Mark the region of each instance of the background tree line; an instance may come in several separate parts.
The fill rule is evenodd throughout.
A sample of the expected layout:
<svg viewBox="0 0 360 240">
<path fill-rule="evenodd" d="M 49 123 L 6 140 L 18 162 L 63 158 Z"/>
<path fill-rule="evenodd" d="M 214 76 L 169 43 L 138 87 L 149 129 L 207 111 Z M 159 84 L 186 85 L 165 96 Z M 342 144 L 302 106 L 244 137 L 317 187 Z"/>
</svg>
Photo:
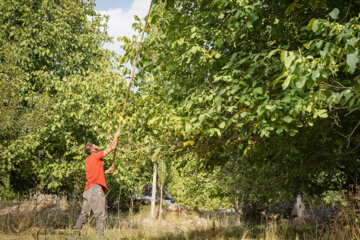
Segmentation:
<svg viewBox="0 0 360 240">
<path fill-rule="evenodd" d="M 284 0 L 279 1 L 243 0 L 154 1 L 146 39 L 142 46 L 134 90 L 131 94 L 119 147 L 116 171 L 109 179 L 110 195 L 128 195 L 151 181 L 152 162 L 162 160 L 166 164 L 162 180 L 179 203 L 202 209 L 232 207 L 240 201 L 264 203 L 293 199 L 298 193 L 307 194 L 317 200 L 332 191 L 346 190 L 349 185 L 356 183 L 359 175 L 360 80 L 359 75 L 359 5 L 358 1 Z M 111 41 L 106 32 L 106 20 L 94 11 L 94 1 L 35 1 L 4 1 L 0 3 L 1 26 L 0 37 L 0 78 L 2 91 L 0 141 L 1 175 L 4 189 L 2 198 L 10 198 L 31 188 L 38 188 L 42 191 L 72 193 L 75 188 L 82 189 L 85 179 L 81 147 L 89 141 L 96 142 L 105 147 L 116 130 L 130 70 L 124 65 L 134 59 L 138 38 L 119 37 L 125 54 L 119 56 L 103 48 L 105 42 Z M 139 19 L 134 28 L 140 33 L 144 23 Z"/>
</svg>

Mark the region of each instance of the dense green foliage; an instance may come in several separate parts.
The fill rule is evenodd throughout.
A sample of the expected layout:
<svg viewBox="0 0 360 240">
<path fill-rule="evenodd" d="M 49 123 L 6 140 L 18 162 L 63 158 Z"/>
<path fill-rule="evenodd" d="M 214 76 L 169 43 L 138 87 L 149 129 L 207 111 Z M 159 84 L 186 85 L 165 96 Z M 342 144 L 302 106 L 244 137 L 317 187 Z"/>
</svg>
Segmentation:
<svg viewBox="0 0 360 240">
<path fill-rule="evenodd" d="M 251 201 L 262 203 L 292 198 L 299 193 L 318 196 L 327 191 L 345 189 L 359 177 L 359 132 L 360 82 L 359 71 L 360 23 L 359 14 L 360 4 L 355 1 L 255 0 L 159 0 L 154 2 L 146 38 L 142 46 L 135 83 L 136 89 L 131 94 L 120 140 L 116 171 L 108 180 L 111 195 L 129 195 L 151 181 L 152 161 L 164 161 L 165 167 L 161 167 L 160 182 L 165 184 L 179 203 L 199 208 L 228 208 L 240 201 L 245 204 Z M 82 146 L 90 141 L 106 147 L 117 127 L 129 73 L 125 63 L 132 61 L 135 55 L 138 38 L 120 37 L 125 51 L 124 56 L 116 56 L 102 47 L 110 39 L 106 32 L 106 21 L 93 10 L 94 2 L 62 0 L 35 1 L 1 1 L 0 6 L 1 23 L 0 40 L 0 87 L 4 95 L 1 101 L 0 156 L 3 187 L 17 193 L 37 187 L 50 192 L 81 190 L 85 179 L 84 174 Z M 140 20 L 134 26 L 136 30 L 141 31 L 143 24 Z"/>
<path fill-rule="evenodd" d="M 91 129 L 92 123 L 108 123 L 110 109 L 115 112 L 119 100 L 111 102 L 108 100 L 122 97 L 120 77 L 112 71 L 110 60 L 111 54 L 101 46 L 110 39 L 106 34 L 103 18 L 94 11 L 92 2 L 70 1 L 2 1 L 0 5 L 1 22 L 0 41 L 0 59 L 1 89 L 4 95 L 1 101 L 1 117 L 0 146 L 2 150 L 0 155 L 2 180 L 6 186 L 17 192 L 24 192 L 36 187 L 52 190 L 64 189 L 71 192 L 77 181 L 83 182 L 82 146 L 88 141 L 100 141 L 105 138 Z"/>
<path fill-rule="evenodd" d="M 293 196 L 299 192 L 318 195 L 329 190 L 342 189 L 355 182 L 358 176 L 359 152 L 359 90 L 358 66 L 359 28 L 358 3 L 340 3 L 336 1 L 215 1 L 158 1 L 152 14 L 150 34 L 143 45 L 138 85 L 141 92 L 156 97 L 155 103 L 161 113 L 152 107 L 150 112 L 154 115 L 146 124 L 154 123 L 168 133 L 168 142 L 195 141 L 195 145 L 189 150 L 179 151 L 173 155 L 175 159 L 189 151 L 196 152 L 195 158 L 186 162 L 194 167 L 193 172 L 212 172 L 218 179 L 199 185 L 192 174 L 188 180 L 190 185 L 198 188 L 199 197 L 205 199 L 206 194 L 211 195 L 212 188 L 217 188 L 216 192 L 237 199 L 265 202 Z M 134 53 L 133 46 L 129 44 L 124 47 L 127 57 L 131 59 Z M 187 169 L 184 164 L 177 170 Z M 210 188 L 205 195 L 204 188 Z M 219 185 L 226 188 L 220 191 Z M 164 104 L 168 110 L 163 112 Z"/>
</svg>

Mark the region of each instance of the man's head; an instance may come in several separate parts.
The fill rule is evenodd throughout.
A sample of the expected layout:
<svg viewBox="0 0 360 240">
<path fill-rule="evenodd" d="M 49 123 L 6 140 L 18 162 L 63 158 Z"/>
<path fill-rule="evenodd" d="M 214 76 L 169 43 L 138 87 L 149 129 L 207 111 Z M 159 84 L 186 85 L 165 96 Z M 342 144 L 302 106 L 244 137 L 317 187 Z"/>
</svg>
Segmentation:
<svg viewBox="0 0 360 240">
<path fill-rule="evenodd" d="M 99 147 L 96 145 L 92 143 L 87 143 L 84 148 L 85 153 L 89 155 L 91 155 L 91 154 L 99 151 Z"/>
</svg>

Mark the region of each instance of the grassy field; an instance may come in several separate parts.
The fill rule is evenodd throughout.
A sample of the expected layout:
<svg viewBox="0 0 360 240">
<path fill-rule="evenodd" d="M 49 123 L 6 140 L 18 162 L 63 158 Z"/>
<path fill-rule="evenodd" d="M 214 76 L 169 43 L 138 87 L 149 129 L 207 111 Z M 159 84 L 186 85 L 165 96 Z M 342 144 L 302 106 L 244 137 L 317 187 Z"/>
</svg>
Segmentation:
<svg viewBox="0 0 360 240">
<path fill-rule="evenodd" d="M 287 226 L 279 226 L 275 228 L 267 225 L 260 225 L 258 226 L 239 226 L 211 228 L 190 228 L 178 226 L 174 227 L 155 226 L 138 229 L 106 229 L 105 234 L 107 239 L 147 239 L 158 240 L 173 239 L 178 240 L 201 239 L 210 239 L 249 240 L 269 240 L 292 239 L 300 240 L 301 239 L 309 239 L 307 240 L 322 239 L 359 239 L 359 236 L 355 236 L 351 238 L 347 238 L 345 235 L 337 234 L 332 235 L 326 227 L 317 229 L 310 227 L 306 229 L 304 228 L 294 228 Z M 26 240 L 38 240 L 42 239 L 55 240 L 61 240 L 72 239 L 72 230 L 68 229 L 59 230 L 47 230 L 35 228 L 32 228 L 18 234 L 1 234 L 0 239 L 4 239 L 13 240 L 17 239 Z M 85 226 L 82 231 L 82 235 L 81 239 L 86 240 L 96 240 L 96 233 L 94 227 Z"/>
<path fill-rule="evenodd" d="M 202 239 L 221 239 L 276 240 L 286 239 L 307 240 L 337 240 L 360 239 L 359 231 L 360 229 L 357 214 L 357 208 L 350 211 L 343 211 L 331 222 L 326 223 L 310 222 L 304 222 L 296 224 L 289 220 L 277 218 L 272 216 L 264 216 L 261 223 L 253 224 L 246 224 L 242 222 L 233 214 L 227 214 L 218 212 L 205 215 L 194 211 L 175 212 L 168 211 L 163 215 L 161 220 L 152 221 L 149 217 L 149 208 L 145 207 L 134 215 L 129 212 L 117 212 L 109 213 L 105 226 L 105 235 L 107 239 L 149 239 L 158 240 L 173 239 L 177 240 Z M 1 223 L 3 231 L 0 234 L 0 239 L 15 240 L 38 240 L 42 239 L 57 240 L 73 239 L 72 231 L 72 227 L 76 217 L 72 219 L 68 216 L 59 214 L 53 216 L 50 210 L 44 214 L 39 214 L 32 216 L 24 216 L 10 219 L 9 217 L 3 218 Z M 82 230 L 81 239 L 86 240 L 96 239 L 95 224 L 93 216 Z M 14 225 L 10 228 L 4 228 L 5 224 Z"/>
</svg>

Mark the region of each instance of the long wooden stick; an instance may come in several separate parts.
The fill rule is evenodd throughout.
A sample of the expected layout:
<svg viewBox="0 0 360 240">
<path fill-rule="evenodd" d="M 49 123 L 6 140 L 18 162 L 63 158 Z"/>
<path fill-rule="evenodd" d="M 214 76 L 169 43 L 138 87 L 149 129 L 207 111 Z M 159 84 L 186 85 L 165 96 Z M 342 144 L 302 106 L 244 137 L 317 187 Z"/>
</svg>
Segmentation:
<svg viewBox="0 0 360 240">
<path fill-rule="evenodd" d="M 135 71 L 136 65 L 140 50 L 146 28 L 148 24 L 148 21 L 150 16 L 152 5 L 152 0 L 151 1 L 150 6 L 147 14 L 144 28 L 142 32 L 140 41 L 138 45 L 136 55 L 133 63 L 131 76 L 129 84 L 127 89 L 126 96 L 123 108 L 120 119 L 119 124 L 118 130 L 120 131 L 120 136 L 121 134 L 122 121 L 125 115 L 125 112 L 128 100 L 132 82 L 135 74 Z M 116 167 L 115 166 L 115 160 L 116 156 L 117 148 L 115 148 L 113 156 L 112 164 L 112 168 Z"/>
</svg>

